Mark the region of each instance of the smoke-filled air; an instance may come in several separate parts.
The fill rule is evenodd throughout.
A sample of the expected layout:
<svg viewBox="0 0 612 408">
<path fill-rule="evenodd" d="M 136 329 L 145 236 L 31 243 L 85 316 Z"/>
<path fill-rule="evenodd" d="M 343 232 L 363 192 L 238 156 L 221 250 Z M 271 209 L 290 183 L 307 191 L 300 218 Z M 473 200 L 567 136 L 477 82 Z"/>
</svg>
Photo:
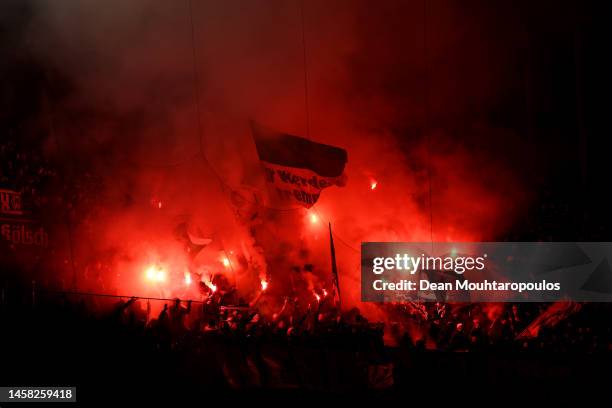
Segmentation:
<svg viewBox="0 0 612 408">
<path fill-rule="evenodd" d="M 481 8 L 481 13 L 466 14 L 459 2 L 431 3 L 426 21 L 422 1 L 372 3 L 351 1 L 144 1 L 29 1 L 7 8 L 21 25 L 18 43 L 27 44 L 28 53 L 12 57 L 35 70 L 43 85 L 31 123 L 41 129 L 41 150 L 57 164 L 61 182 L 54 188 L 81 183 L 90 190 L 86 201 L 75 198 L 73 207 L 53 213 L 53 203 L 47 204 L 46 218 L 54 218 L 55 250 L 61 259 L 47 278 L 68 289 L 73 283 L 81 291 L 197 300 L 212 293 L 235 296 L 242 303 L 257 304 L 264 313 L 273 313 L 287 297 L 297 297 L 305 307 L 335 293 L 330 256 L 330 223 L 335 247 L 342 310 L 358 307 L 368 318 L 385 319 L 379 305 L 360 303 L 360 244 L 369 241 L 488 241 L 508 239 L 509 228 L 529 203 L 536 180 L 530 180 L 530 158 L 519 152 L 529 140 L 500 113 L 520 95 L 523 78 L 519 72 L 521 31 L 512 40 L 500 36 L 487 13 L 506 14 L 509 27 L 515 17 L 512 10 Z M 278 201 L 272 196 L 253 140 L 252 121 L 277 131 L 345 149 L 348 157 L 342 184 L 325 188 L 312 208 Z"/>
</svg>

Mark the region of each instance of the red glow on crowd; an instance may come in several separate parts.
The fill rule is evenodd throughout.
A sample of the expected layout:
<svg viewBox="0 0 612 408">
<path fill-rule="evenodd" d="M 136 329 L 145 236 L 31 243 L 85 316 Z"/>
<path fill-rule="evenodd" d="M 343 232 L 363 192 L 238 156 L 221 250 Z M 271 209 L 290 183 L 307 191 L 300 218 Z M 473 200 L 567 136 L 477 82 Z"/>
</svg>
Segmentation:
<svg viewBox="0 0 612 408">
<path fill-rule="evenodd" d="M 212 293 L 215 293 L 217 290 L 217 286 L 213 284 L 210 280 L 203 280 L 204 284 L 210 289 Z"/>
</svg>

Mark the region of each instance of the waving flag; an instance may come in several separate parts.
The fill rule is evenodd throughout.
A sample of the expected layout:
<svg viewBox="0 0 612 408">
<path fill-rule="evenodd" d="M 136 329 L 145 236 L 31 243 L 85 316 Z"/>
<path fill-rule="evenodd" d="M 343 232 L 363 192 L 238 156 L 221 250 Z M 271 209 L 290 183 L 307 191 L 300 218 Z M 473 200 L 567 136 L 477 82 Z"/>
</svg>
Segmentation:
<svg viewBox="0 0 612 408">
<path fill-rule="evenodd" d="M 212 242 L 212 239 L 196 236 L 192 234 L 189 230 L 189 225 L 185 222 L 181 222 L 175 227 L 174 231 L 176 239 L 183 243 L 185 250 L 190 256 L 192 259 L 205 247 Z"/>
<path fill-rule="evenodd" d="M 323 189 L 333 185 L 343 185 L 343 174 L 347 159 L 347 153 L 344 149 L 311 141 L 305 138 L 277 132 L 263 127 L 252 122 L 252 129 L 257 152 L 265 170 L 266 181 L 271 184 L 278 195 L 280 199 L 296 202 L 308 208 L 312 207 L 317 201 Z"/>
<path fill-rule="evenodd" d="M 541 328 L 551 328 L 555 326 L 580 310 L 582 306 L 578 303 L 570 301 L 559 301 L 552 304 L 544 311 L 527 327 L 517 336 L 517 339 L 525 339 L 537 337 Z"/>
</svg>

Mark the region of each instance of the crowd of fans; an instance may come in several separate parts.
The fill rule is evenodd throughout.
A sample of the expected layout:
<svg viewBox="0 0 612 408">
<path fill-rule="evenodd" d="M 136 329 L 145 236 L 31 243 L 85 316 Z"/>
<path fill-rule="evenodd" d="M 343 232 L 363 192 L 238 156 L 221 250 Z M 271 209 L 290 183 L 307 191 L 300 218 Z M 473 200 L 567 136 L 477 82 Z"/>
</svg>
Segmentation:
<svg viewBox="0 0 612 408">
<path fill-rule="evenodd" d="M 80 355 L 103 365 L 131 359 L 147 369 L 159 371 L 155 364 L 174 372 L 184 372 L 189 379 L 204 378 L 208 384 L 239 387 L 286 384 L 334 388 L 339 384 L 366 385 L 379 381 L 385 383 L 385 375 L 377 380 L 372 379 L 373 368 L 398 363 L 396 349 L 416 354 L 444 351 L 489 353 L 498 351 L 523 354 L 536 352 L 579 351 L 593 354 L 612 351 L 612 326 L 607 318 L 612 310 L 607 304 L 587 304 L 553 319 L 536 320 L 546 314 L 549 304 L 453 304 L 437 302 L 376 305 L 384 318 L 372 324 L 357 308 L 342 312 L 331 299 L 304 305 L 297 299 L 285 298 L 279 310 L 262 312 L 257 305 L 236 305 L 212 296 L 202 303 L 191 303 L 178 300 L 165 302 L 127 299 L 116 302 L 85 296 L 52 294 L 34 290 L 16 296 L 3 286 L 0 315 L 0 326 L 16 336 L 3 338 L 2 350 L 39 350 L 28 358 L 42 357 L 54 362 L 59 349 L 67 357 L 75 347 L 79 352 L 71 357 L 73 366 L 81 366 Z M 84 225 L 95 213 L 96 192 L 102 181 L 87 171 L 72 179 L 69 185 L 60 181 L 58 174 L 39 151 L 26 148 L 10 138 L 0 143 L 0 187 L 22 192 L 26 208 L 33 210 L 58 204 L 70 221 Z M 99 261 L 83 268 L 83 275 L 101 289 L 110 269 Z M 542 205 L 545 212 L 568 212 L 567 206 L 555 206 L 544 201 Z M 322 379 L 322 373 L 329 373 L 330 363 L 338 374 Z M 40 333 L 52 334 L 45 345 L 40 343 Z M 56 188 L 42 195 L 41 190 L 55 183 Z M 79 214 L 77 208 L 86 210 Z"/>
<path fill-rule="evenodd" d="M 87 169 L 73 169 L 68 177 L 68 168 L 60 169 L 48 160 L 47 156 L 41 149 L 40 142 L 32 143 L 22 140 L 20 130 L 8 129 L 4 138 L 0 138 L 0 188 L 7 189 L 21 193 L 23 201 L 22 205 L 26 213 L 46 220 L 56 218 L 58 213 L 64 215 L 60 218 L 76 224 L 86 225 L 94 217 L 99 209 L 99 196 L 103 183 L 101 178 Z M 69 167 L 65 163 L 62 167 Z"/>
<path fill-rule="evenodd" d="M 464 304 L 426 303 L 418 305 L 408 303 L 391 306 L 391 314 L 397 322 L 391 324 L 390 330 L 403 346 L 418 349 L 432 348 L 437 350 L 458 351 L 516 350 L 521 351 L 574 351 L 591 352 L 612 351 L 612 327 L 604 316 L 608 316 L 612 309 L 608 304 L 588 304 L 562 303 L 556 308 L 547 303 L 475 303 Z"/>
<path fill-rule="evenodd" d="M 302 304 L 298 298 L 285 298 L 279 310 L 262 312 L 257 304 L 224 304 L 223 298 L 212 293 L 206 300 L 194 302 L 190 301 L 135 298 L 122 298 L 115 304 L 110 303 L 117 298 L 40 291 L 35 286 L 20 301 L 36 309 L 59 306 L 84 318 L 109 322 L 137 331 L 149 332 L 157 342 L 155 346 L 161 349 L 172 349 L 186 337 L 212 334 L 235 339 L 241 338 L 262 341 L 283 341 L 298 342 L 318 340 L 334 341 L 341 339 L 342 344 L 365 345 L 371 350 L 381 354 L 385 344 L 417 351 L 532 351 L 536 350 L 597 352 L 612 351 L 612 326 L 603 316 L 608 316 L 612 308 L 606 303 L 579 304 L 570 302 L 565 306 L 555 308 L 549 303 L 469 303 L 413 302 L 375 305 L 385 314 L 384 322 L 370 322 L 357 308 L 341 311 L 331 296 L 320 301 Z M 3 303 L 7 298 L 7 291 L 3 289 Z"/>
<path fill-rule="evenodd" d="M 383 325 L 371 324 L 355 311 L 341 314 L 332 308 L 309 309 L 300 317 L 287 315 L 282 311 L 271 316 L 263 316 L 256 308 L 223 306 L 218 304 L 194 302 L 107 298 L 39 292 L 17 294 L 3 289 L 0 324 L 6 334 L 1 340 L 0 351 L 21 354 L 35 366 L 58 367 L 57 363 L 72 368 L 66 375 L 81 370 L 95 376 L 94 367 L 108 368 L 111 363 L 129 367 L 143 367 L 144 377 L 150 371 L 175 373 L 183 379 L 213 386 L 240 388 L 258 386 L 293 386 L 337 389 L 339 381 L 348 386 L 365 386 L 368 380 L 368 365 L 383 363 L 387 357 L 383 341 Z M 339 365 L 339 371 L 348 370 L 337 377 L 325 379 L 328 364 Z M 22 361 L 14 365 L 17 372 L 25 366 Z M 32 382 L 32 372 L 24 372 L 23 376 Z M 127 375 L 118 370 L 118 376 Z"/>
<path fill-rule="evenodd" d="M 469 370 L 491 369 L 496 376 L 515 370 L 529 371 L 553 364 L 555 376 L 564 373 L 562 364 L 568 364 L 568 354 L 557 351 L 580 351 L 576 364 L 581 364 L 592 356 L 608 356 L 612 338 L 609 326 L 602 317 L 609 313 L 609 307 L 599 304 L 585 314 L 583 308 L 554 325 L 543 325 L 533 337 L 521 335 L 539 315 L 546 313 L 547 304 L 506 304 L 494 313 L 481 305 L 458 305 L 431 303 L 413 306 L 419 311 L 392 305 L 385 306 L 390 320 L 385 325 L 371 323 L 355 309 L 340 313 L 332 304 L 308 308 L 300 315 L 291 312 L 290 300 L 276 313 L 264 315 L 255 307 L 225 306 L 211 302 L 168 301 L 127 298 L 121 299 L 52 293 L 41 291 L 23 292 L 20 296 L 3 288 L 0 322 L 4 334 L 0 346 L 14 377 L 33 381 L 32 377 L 69 381 L 93 382 L 100 371 L 116 373 L 116 381 L 134 381 L 133 375 L 145 380 L 152 387 L 169 381 L 162 373 L 172 373 L 174 380 L 183 384 L 204 384 L 208 387 L 248 388 L 253 387 L 293 387 L 335 390 L 364 387 L 383 388 L 399 384 L 414 376 L 414 366 L 420 372 L 430 369 L 432 364 L 449 372 L 467 375 Z M 473 357 L 486 356 L 492 367 L 472 366 Z M 550 362 L 550 355 L 564 356 Z M 38 367 L 34 374 L 26 367 Z M 13 356 L 20 356 L 15 363 L 11 363 Z M 608 361 L 599 357 L 590 361 Z M 65 368 L 64 378 L 57 376 Z M 458 360 L 451 356 L 466 356 Z"/>
<path fill-rule="evenodd" d="M 41 193 L 41 187 L 49 183 L 49 181 L 57 176 L 57 172 L 48 162 L 41 153 L 34 149 L 24 147 L 19 145 L 11 135 L 5 139 L 0 140 L 0 188 L 10 189 L 22 194 L 25 202 L 24 205 L 30 209 L 36 209 L 41 207 L 45 202 L 47 195 Z"/>
</svg>

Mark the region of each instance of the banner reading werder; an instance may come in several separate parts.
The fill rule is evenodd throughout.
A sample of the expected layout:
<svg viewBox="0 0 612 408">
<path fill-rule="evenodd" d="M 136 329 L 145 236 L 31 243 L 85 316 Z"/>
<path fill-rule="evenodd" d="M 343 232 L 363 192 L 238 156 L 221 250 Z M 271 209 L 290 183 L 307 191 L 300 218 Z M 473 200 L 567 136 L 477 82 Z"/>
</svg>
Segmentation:
<svg viewBox="0 0 612 408">
<path fill-rule="evenodd" d="M 251 123 L 254 139 L 259 158 L 265 170 L 266 181 L 272 185 L 280 199 L 299 203 L 307 208 L 312 207 L 317 201 L 323 189 L 335 185 L 342 186 L 344 182 L 344 169 L 347 162 L 347 153 L 344 149 L 311 141 L 304 138 L 274 131 L 252 122 Z"/>
</svg>

